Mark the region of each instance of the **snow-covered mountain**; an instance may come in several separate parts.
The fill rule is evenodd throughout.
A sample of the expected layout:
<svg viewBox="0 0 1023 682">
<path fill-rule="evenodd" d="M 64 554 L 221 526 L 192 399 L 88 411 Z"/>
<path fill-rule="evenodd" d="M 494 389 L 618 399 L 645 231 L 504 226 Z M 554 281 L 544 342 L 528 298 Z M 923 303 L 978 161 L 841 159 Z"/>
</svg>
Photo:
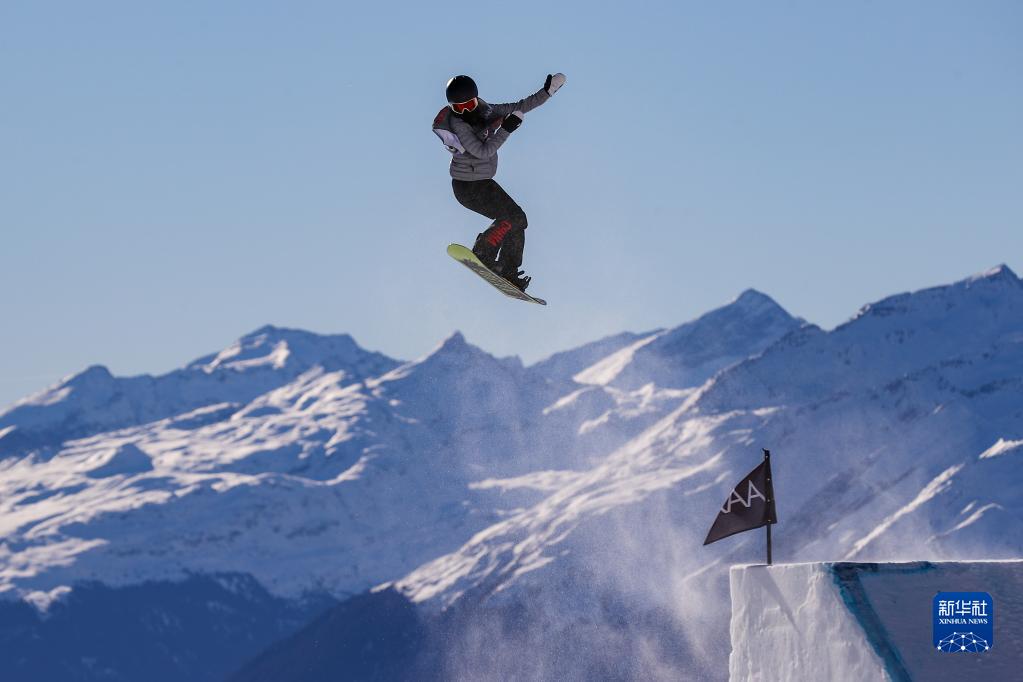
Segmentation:
<svg viewBox="0 0 1023 682">
<path fill-rule="evenodd" d="M 116 378 L 103 366 L 93 366 L 17 403 L 0 416 L 0 456 L 56 445 L 68 440 L 147 423 L 204 408 L 193 419 L 213 421 L 273 389 L 283 386 L 314 367 L 330 372 L 338 372 L 346 384 L 376 376 L 396 366 L 397 362 L 381 354 L 364 350 L 348 335 L 321 336 L 307 332 L 267 326 L 245 336 L 220 352 L 196 360 L 182 369 L 157 377 L 147 376 Z"/>
<path fill-rule="evenodd" d="M 361 591 L 385 579 L 397 577 L 496 519 L 491 505 L 476 505 L 467 482 L 494 472 L 517 473 L 530 468 L 520 463 L 523 433 L 557 392 L 525 371 L 517 360 L 498 360 L 467 344 L 457 333 L 428 356 L 353 383 L 351 364 L 339 369 L 332 353 L 298 375 L 281 363 L 286 377 L 261 379 L 267 384 L 284 383 L 244 403 L 223 403 L 63 443 L 53 454 L 35 452 L 3 461 L 1 529 L 19 544 L 18 556 L 0 565 L 0 590 L 51 590 L 86 579 L 121 585 L 156 579 L 178 579 L 195 572 L 249 572 L 271 591 L 294 598 L 314 589 L 341 595 Z M 385 370 L 398 363 L 372 358 Z M 24 406 L 18 405 L 7 418 L 15 419 Z"/>
<path fill-rule="evenodd" d="M 162 377 L 115 378 L 94 367 L 0 414 L 0 592 L 55 618 L 88 583 L 118 588 L 220 575 L 250 576 L 270 598 L 300 605 L 321 594 L 337 600 L 379 586 L 379 606 L 429 632 L 444 631 L 444 649 L 427 634 L 408 654 L 429 674 L 469 678 L 501 677 L 511 670 L 543 676 L 677 677 L 679 664 L 692 674 L 717 676 L 726 669 L 727 647 L 701 645 L 724 629 L 728 612 L 717 610 L 726 563 L 760 557 L 760 538 L 753 533 L 702 548 L 702 539 L 729 487 L 757 463 L 761 446 L 772 448 L 780 522 L 775 531 L 776 560 L 1019 557 L 1022 543 L 1019 458 L 1023 449 L 1023 281 L 1004 266 L 954 284 L 892 297 L 865 307 L 846 324 L 828 332 L 791 316 L 767 296 L 749 289 L 729 304 L 673 329 L 609 337 L 525 368 L 517 359 L 496 359 L 455 334 L 424 358 L 404 363 L 359 348 L 351 338 L 264 327 L 226 349 Z M 300 632 L 242 672 L 241 680 L 284 669 L 303 679 L 288 657 L 307 648 L 310 634 Z M 368 596 L 311 627 L 317 638 L 378 604 Z M 520 624 L 519 635 L 509 636 L 508 618 Z M 433 648 L 428 666 L 415 651 Z M 534 667 L 522 668 L 524 646 Z"/>
<path fill-rule="evenodd" d="M 711 511 L 723 488 L 705 483 L 736 480 L 757 462 L 758 445 L 774 448 L 775 485 L 781 511 L 794 521 L 777 526 L 782 557 L 832 555 L 869 558 L 874 544 L 888 537 L 885 557 L 900 551 L 930 559 L 956 547 L 951 536 L 975 526 L 987 513 L 1019 518 L 1021 499 L 1016 493 L 1023 428 L 1023 283 L 1005 266 L 953 285 L 897 296 L 867 307 L 850 322 L 829 333 L 809 325 L 791 332 L 762 353 L 721 371 L 672 412 L 590 470 L 567 481 L 552 496 L 474 538 L 457 555 L 440 558 L 407 577 L 400 585 L 418 600 L 453 599 L 469 587 L 502 572 L 512 581 L 547 563 L 554 546 L 570 537 L 563 530 L 586 519 L 587 500 L 597 500 L 591 512 L 598 515 L 620 506 L 616 496 L 640 497 L 665 488 L 685 488 L 682 497 L 700 502 L 683 506 Z M 993 530 L 970 548 L 999 556 L 1018 554 L 1023 534 Z M 959 488 L 946 504 L 936 507 L 934 499 Z M 730 551 L 724 543 L 704 550 L 711 555 Z M 909 522 L 932 507 L 926 521 Z M 512 565 L 491 560 L 504 555 Z"/>
<path fill-rule="evenodd" d="M 662 388 L 689 388 L 699 386 L 721 369 L 759 353 L 783 336 L 804 324 L 802 320 L 794 319 L 768 296 L 751 289 L 742 293 L 732 304 L 715 310 L 695 320 L 666 331 L 647 334 L 617 352 L 608 354 L 575 376 L 578 382 L 636 389 L 651 382 Z"/>
</svg>

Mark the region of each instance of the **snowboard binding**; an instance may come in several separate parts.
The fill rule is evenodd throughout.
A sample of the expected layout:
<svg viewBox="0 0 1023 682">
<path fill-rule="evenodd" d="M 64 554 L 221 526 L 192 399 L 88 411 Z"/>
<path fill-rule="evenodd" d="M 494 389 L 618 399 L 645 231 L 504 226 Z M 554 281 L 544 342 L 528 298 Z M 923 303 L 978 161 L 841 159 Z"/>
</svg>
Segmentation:
<svg viewBox="0 0 1023 682">
<path fill-rule="evenodd" d="M 497 272 L 495 273 L 504 278 L 521 291 L 525 292 L 531 281 L 531 277 L 524 274 L 524 271 L 514 269 L 511 273 Z"/>
</svg>

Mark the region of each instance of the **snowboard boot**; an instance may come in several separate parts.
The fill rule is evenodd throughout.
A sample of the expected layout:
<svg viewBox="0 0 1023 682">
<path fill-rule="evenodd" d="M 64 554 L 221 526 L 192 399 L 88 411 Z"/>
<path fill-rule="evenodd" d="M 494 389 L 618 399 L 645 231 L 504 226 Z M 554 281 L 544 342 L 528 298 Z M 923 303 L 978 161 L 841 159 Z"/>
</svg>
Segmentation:
<svg viewBox="0 0 1023 682">
<path fill-rule="evenodd" d="M 485 231 L 479 234 L 473 246 L 472 251 L 482 263 L 492 270 L 497 271 L 497 263 L 498 253 L 505 238 L 511 229 L 511 223 L 505 220 L 496 221 Z"/>
<path fill-rule="evenodd" d="M 485 233 L 479 233 L 475 242 L 472 251 L 483 264 L 492 269 L 495 267 L 499 247 L 494 247 L 490 246 L 485 237 Z"/>
<path fill-rule="evenodd" d="M 511 229 L 503 241 L 498 258 L 498 274 L 522 288 L 516 280 L 520 279 L 518 272 L 522 263 L 525 240 L 525 231 L 521 229 Z"/>
</svg>

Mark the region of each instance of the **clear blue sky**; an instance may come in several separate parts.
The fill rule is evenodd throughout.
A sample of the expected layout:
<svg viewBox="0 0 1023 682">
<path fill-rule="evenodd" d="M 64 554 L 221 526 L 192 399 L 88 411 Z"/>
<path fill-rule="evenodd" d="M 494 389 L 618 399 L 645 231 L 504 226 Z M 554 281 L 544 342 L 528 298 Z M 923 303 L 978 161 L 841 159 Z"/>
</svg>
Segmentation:
<svg viewBox="0 0 1023 682">
<path fill-rule="evenodd" d="M 602 3 L 80 2 L 7 2 L 0 7 L 0 406 L 95 362 L 122 374 L 168 371 L 265 323 L 352 334 L 363 345 L 404 359 L 422 355 L 455 329 L 494 354 L 519 354 L 527 361 L 613 332 L 676 325 L 755 286 L 808 320 L 831 327 L 881 295 L 954 280 L 1002 262 L 1023 273 L 1023 2 L 798 2 Z M 473 74 L 489 101 L 511 101 L 537 90 L 548 72 L 561 70 L 569 82 L 551 102 L 530 115 L 502 150 L 499 179 L 530 216 L 525 265 L 548 309 L 506 301 L 449 260 L 443 249 L 451 241 L 469 242 L 485 223 L 454 202 L 447 174 L 448 155 L 429 130 L 448 76 Z"/>
</svg>

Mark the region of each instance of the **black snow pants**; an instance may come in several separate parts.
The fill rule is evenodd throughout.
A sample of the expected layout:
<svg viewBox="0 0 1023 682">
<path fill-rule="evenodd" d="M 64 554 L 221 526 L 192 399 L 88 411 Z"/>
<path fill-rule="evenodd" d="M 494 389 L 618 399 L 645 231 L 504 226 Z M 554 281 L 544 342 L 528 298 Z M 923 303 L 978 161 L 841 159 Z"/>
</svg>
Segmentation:
<svg viewBox="0 0 1023 682">
<path fill-rule="evenodd" d="M 501 247 L 497 260 L 503 272 L 515 272 L 521 266 L 525 242 L 526 216 L 524 212 L 496 181 L 492 179 L 472 181 L 453 179 L 452 184 L 454 194 L 459 203 L 471 210 L 493 220 L 491 224 L 483 234 L 484 239 L 489 239 L 492 247 Z"/>
</svg>

